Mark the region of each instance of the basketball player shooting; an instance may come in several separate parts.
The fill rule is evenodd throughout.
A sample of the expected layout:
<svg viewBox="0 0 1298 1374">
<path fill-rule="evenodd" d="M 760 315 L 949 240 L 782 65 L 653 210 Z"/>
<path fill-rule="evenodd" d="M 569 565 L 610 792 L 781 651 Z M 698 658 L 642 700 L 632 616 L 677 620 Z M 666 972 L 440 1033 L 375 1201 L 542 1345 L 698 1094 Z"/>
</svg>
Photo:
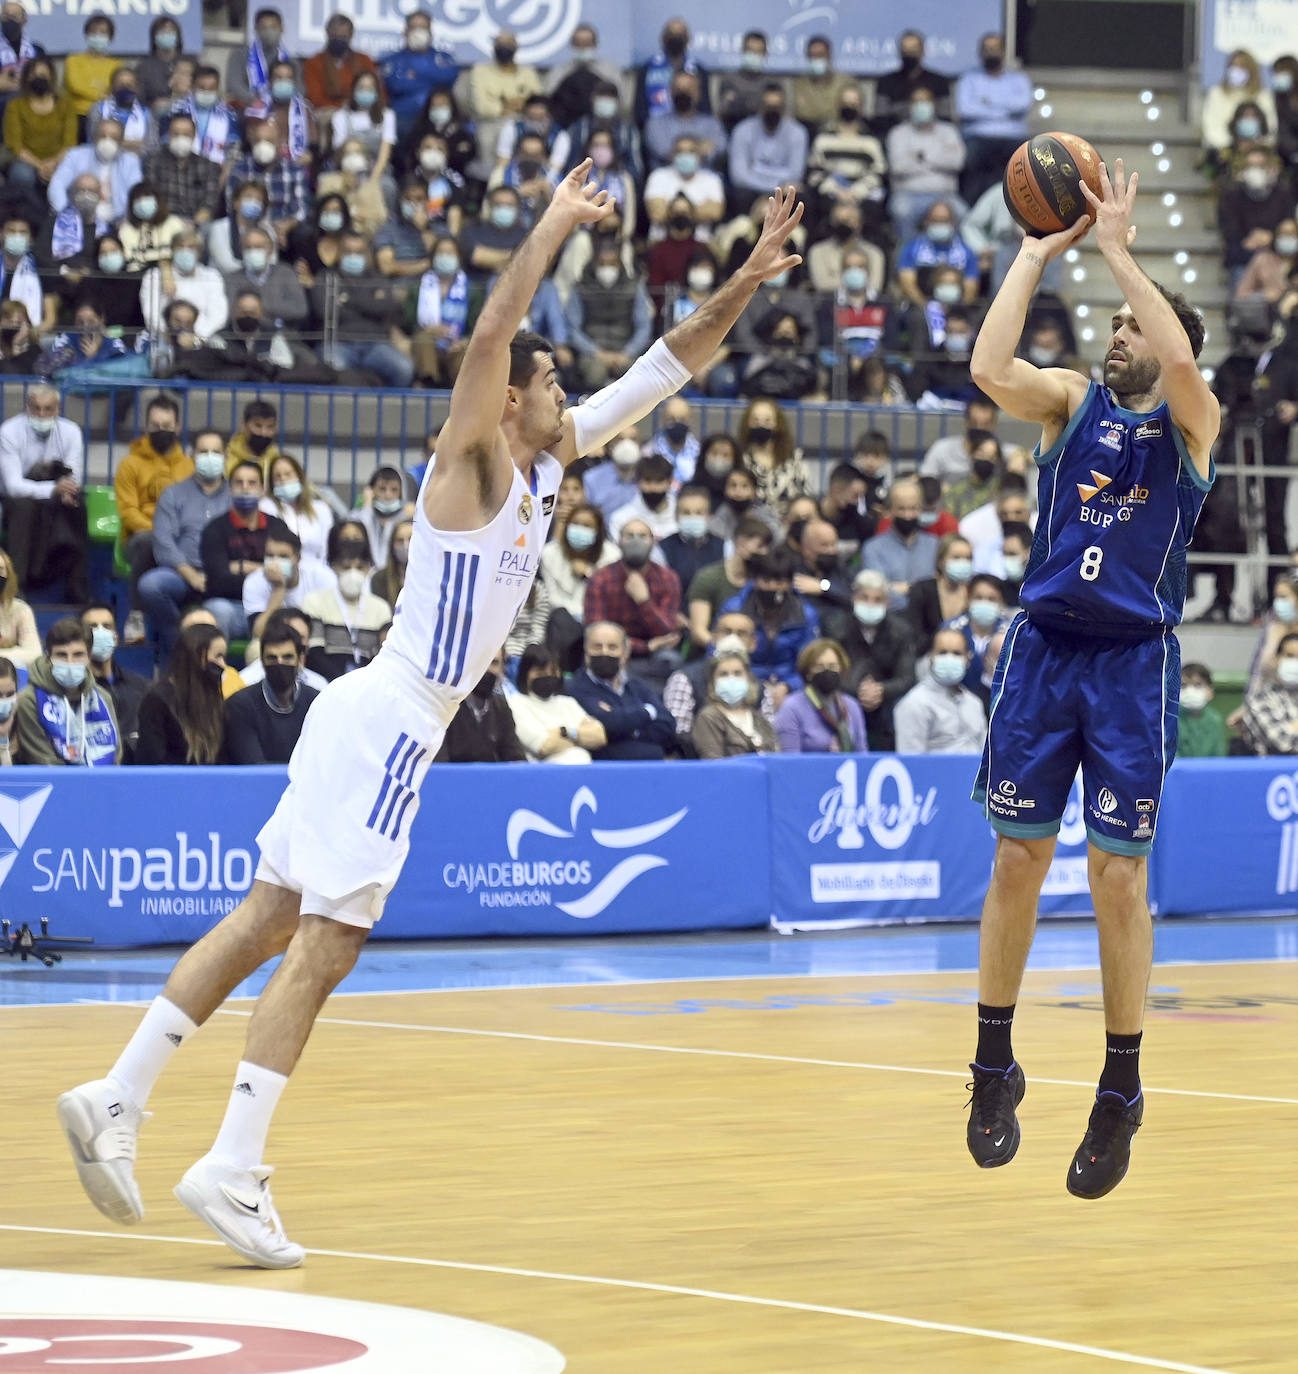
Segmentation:
<svg viewBox="0 0 1298 1374">
<path fill-rule="evenodd" d="M 978 1028 L 967 1146 L 985 1169 L 1010 1163 L 1021 1140 L 1016 1111 L 1026 1085 L 1011 1046 L 1011 1022 L 1036 923 L 1037 907 L 1074 777 L 1081 765 L 1090 887 L 1098 923 L 1107 1051 L 1087 1129 L 1068 1170 L 1067 1188 L 1079 1198 L 1100 1198 L 1118 1185 L 1128 1169 L 1131 1139 L 1144 1118 L 1138 1061 L 1144 1006 L 1152 962 L 1152 926 L 1146 898 L 1147 870 L 1163 783 L 1176 749 L 1180 654 L 1173 628 L 1181 620 L 1186 592 L 1186 547 L 1215 472 L 1209 455 L 1221 424 L 1218 404 L 1196 366 L 1205 333 L 1200 316 L 1183 298 L 1152 283 L 1130 253 L 1137 174 L 1127 179 L 1118 159 L 1112 183 L 1103 168 L 1100 197 L 1081 186 L 1094 213 L 1095 240 L 1124 299 L 1112 318 L 1102 386 L 1066 369 L 1039 369 L 1015 356 L 1027 310 L 1046 264 L 1085 237 L 1088 217 L 1061 233 L 1025 240 L 977 336 L 971 367 L 974 382 L 1010 414 L 1043 426 L 1038 449 L 1040 513 L 1020 602 L 995 671 L 989 731 L 974 794 L 998 835 L 993 874 L 981 917 Z"/>
<path fill-rule="evenodd" d="M 758 242 L 745 265 L 684 322 L 659 341 L 619 379 L 573 410 L 566 410 L 549 343 L 519 329 L 545 271 L 571 233 L 614 212 L 610 198 L 587 184 L 588 159 L 563 180 L 540 221 L 507 264 L 473 331 L 417 509 L 405 582 L 388 639 L 372 664 L 336 681 L 312 706 L 289 766 L 287 789 L 258 839 L 261 860 L 247 899 L 183 956 L 108 1076 L 73 1089 L 59 1098 L 58 1111 L 85 1192 L 104 1216 L 129 1225 L 143 1218 L 143 1206 L 133 1171 L 139 1129 L 150 1090 L 170 1057 L 249 975 L 274 956 L 285 955 L 256 1004 L 225 1117 L 212 1150 L 187 1171 L 175 1192 L 180 1201 L 243 1258 L 269 1269 L 300 1265 L 305 1249 L 288 1239 L 273 1206 L 263 1154 L 272 1114 L 326 998 L 352 967 L 404 864 L 421 786 L 451 719 L 504 641 L 536 575 L 564 466 L 593 451 L 680 389 L 717 349 L 761 283 L 802 261 L 785 244 L 803 214 L 792 187 L 771 196 Z"/>
</svg>

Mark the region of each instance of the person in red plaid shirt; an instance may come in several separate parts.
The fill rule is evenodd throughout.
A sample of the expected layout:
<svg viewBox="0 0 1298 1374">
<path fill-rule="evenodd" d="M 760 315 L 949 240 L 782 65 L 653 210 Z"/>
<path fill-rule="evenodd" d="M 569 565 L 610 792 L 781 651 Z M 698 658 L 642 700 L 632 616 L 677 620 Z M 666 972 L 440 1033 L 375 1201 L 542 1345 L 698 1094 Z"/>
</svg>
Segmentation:
<svg viewBox="0 0 1298 1374">
<path fill-rule="evenodd" d="M 681 615 L 681 584 L 672 569 L 651 559 L 655 542 L 652 531 L 642 519 L 631 519 L 623 528 L 619 541 L 622 559 L 595 572 L 588 581 L 584 603 L 584 620 L 587 625 L 605 621 L 621 625 L 628 636 L 630 651 L 628 672 L 651 681 L 661 690 L 668 677 L 683 663 L 679 648 L 687 623 Z"/>
</svg>

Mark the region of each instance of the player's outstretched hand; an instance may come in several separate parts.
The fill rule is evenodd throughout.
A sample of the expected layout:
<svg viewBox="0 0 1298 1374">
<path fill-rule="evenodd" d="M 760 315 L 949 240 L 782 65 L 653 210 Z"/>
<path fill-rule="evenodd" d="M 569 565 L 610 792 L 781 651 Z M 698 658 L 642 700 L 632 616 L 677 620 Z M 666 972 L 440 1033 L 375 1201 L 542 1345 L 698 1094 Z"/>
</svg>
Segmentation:
<svg viewBox="0 0 1298 1374">
<path fill-rule="evenodd" d="M 1067 250 L 1081 242 L 1089 231 L 1092 223 L 1089 216 L 1083 216 L 1070 227 L 1056 233 L 1039 237 L 1033 236 L 1025 236 L 1020 249 L 1021 253 L 1041 259 L 1041 266 L 1059 256 Z"/>
<path fill-rule="evenodd" d="M 786 247 L 789 236 L 801 221 L 804 209 L 802 202 L 798 201 L 796 187 L 789 186 L 777 189 L 769 199 L 761 234 L 748 260 L 747 267 L 758 274 L 764 282 L 803 262 L 801 256 Z"/>
<path fill-rule="evenodd" d="M 1135 241 L 1135 226 L 1130 222 L 1138 184 L 1138 173 L 1133 172 L 1128 180 L 1126 175 L 1123 160 L 1119 157 L 1114 163 L 1114 175 L 1111 182 L 1106 163 L 1101 162 L 1101 196 L 1097 197 L 1083 181 L 1081 191 L 1095 214 L 1096 246 L 1103 252 L 1125 249 Z"/>
<path fill-rule="evenodd" d="M 552 198 L 548 212 L 563 218 L 568 229 L 600 221 L 615 211 L 616 205 L 609 192 L 587 183 L 587 178 L 593 164 L 591 158 L 586 158 L 561 181 Z"/>
</svg>

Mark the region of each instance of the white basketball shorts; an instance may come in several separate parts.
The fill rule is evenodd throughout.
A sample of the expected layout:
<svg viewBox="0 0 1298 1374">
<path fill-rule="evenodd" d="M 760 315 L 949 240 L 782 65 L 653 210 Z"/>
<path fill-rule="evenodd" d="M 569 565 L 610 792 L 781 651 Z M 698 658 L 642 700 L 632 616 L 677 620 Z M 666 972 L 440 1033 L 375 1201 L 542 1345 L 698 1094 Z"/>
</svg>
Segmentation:
<svg viewBox="0 0 1298 1374">
<path fill-rule="evenodd" d="M 301 914 L 317 914 L 352 925 L 370 928 L 379 918 L 408 854 L 410 830 L 419 806 L 419 791 L 446 727 L 430 707 L 424 684 L 407 681 L 407 670 L 381 658 L 333 682 L 311 706 L 288 768 L 289 781 L 274 813 L 256 838 L 262 855 L 255 878 L 301 893 Z"/>
</svg>

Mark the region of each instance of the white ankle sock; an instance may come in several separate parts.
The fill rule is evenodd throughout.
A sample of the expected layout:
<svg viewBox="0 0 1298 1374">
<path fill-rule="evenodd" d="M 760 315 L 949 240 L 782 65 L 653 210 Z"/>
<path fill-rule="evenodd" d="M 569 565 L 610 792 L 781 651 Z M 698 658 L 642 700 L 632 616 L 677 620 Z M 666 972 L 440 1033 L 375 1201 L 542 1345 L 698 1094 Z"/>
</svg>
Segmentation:
<svg viewBox="0 0 1298 1374">
<path fill-rule="evenodd" d="M 271 1120 L 281 1094 L 288 1081 L 288 1077 L 242 1060 L 238 1066 L 229 1105 L 217 1138 L 210 1152 L 242 1168 L 250 1168 L 262 1162 Z"/>
<path fill-rule="evenodd" d="M 155 998 L 109 1075 L 124 1087 L 138 1106 L 143 1108 L 158 1077 L 174 1052 L 198 1027 L 187 1014 L 163 997 Z"/>
</svg>

